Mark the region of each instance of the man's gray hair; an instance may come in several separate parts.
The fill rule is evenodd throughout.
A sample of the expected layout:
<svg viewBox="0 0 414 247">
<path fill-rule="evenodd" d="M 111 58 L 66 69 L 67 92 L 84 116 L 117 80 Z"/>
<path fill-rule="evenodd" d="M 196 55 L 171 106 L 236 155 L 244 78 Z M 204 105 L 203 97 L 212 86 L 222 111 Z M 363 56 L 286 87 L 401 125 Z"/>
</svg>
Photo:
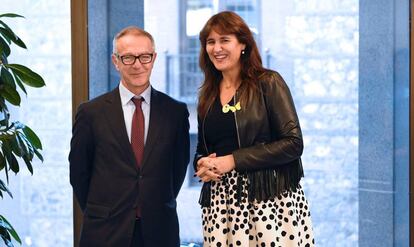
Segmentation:
<svg viewBox="0 0 414 247">
<path fill-rule="evenodd" d="M 133 35 L 140 36 L 144 36 L 150 39 L 151 42 L 154 50 L 155 50 L 155 44 L 153 36 L 148 32 L 138 27 L 134 26 L 130 26 L 123 29 L 118 33 L 114 36 L 112 44 L 113 46 L 113 54 L 116 54 L 117 52 L 116 46 L 116 42 L 122 37 L 126 35 Z"/>
</svg>

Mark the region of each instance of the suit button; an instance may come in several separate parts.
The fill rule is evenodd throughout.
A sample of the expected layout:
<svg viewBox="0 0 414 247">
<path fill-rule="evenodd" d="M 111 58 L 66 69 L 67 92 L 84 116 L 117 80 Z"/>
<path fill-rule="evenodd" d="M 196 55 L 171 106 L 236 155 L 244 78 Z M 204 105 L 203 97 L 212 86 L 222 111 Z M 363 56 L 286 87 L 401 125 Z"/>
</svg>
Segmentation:
<svg viewBox="0 0 414 247">
<path fill-rule="evenodd" d="M 139 179 L 142 179 L 144 177 L 141 175 L 139 175 Z"/>
</svg>

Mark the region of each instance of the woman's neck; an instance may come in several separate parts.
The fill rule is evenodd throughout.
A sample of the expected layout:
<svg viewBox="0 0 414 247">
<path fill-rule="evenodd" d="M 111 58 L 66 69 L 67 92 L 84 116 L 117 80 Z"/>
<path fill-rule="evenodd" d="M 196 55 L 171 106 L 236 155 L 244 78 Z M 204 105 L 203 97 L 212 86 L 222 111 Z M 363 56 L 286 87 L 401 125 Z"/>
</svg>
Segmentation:
<svg viewBox="0 0 414 247">
<path fill-rule="evenodd" d="M 238 88 L 241 82 L 241 77 L 239 72 L 237 73 L 223 73 L 223 78 L 220 83 L 222 88 L 227 89 L 233 88 L 236 89 Z"/>
</svg>

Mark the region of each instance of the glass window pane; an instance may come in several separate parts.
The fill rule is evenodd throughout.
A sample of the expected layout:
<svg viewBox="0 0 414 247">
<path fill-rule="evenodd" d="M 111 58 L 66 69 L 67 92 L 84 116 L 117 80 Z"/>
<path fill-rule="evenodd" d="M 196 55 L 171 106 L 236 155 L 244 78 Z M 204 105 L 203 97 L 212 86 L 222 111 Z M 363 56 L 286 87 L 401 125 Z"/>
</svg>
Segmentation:
<svg viewBox="0 0 414 247">
<path fill-rule="evenodd" d="M 266 67 L 279 71 L 288 83 L 293 95 L 303 130 L 305 145 L 303 160 L 305 171 L 305 178 L 302 183 L 311 205 L 317 244 L 321 246 L 327 246 L 334 241 L 339 246 L 358 246 L 358 240 L 358 31 L 358 1 L 353 0 L 341 1 L 287 1 L 210 1 L 214 9 L 235 11 L 244 18 L 254 33 L 261 50 L 262 58 Z M 191 111 L 191 131 L 196 141 L 196 94 L 202 78 L 198 65 L 198 39 L 185 33 L 175 39 L 169 39 L 168 33 L 175 33 L 174 28 L 154 29 L 151 23 L 156 19 L 159 26 L 169 25 L 162 18 L 167 13 L 184 26 L 195 23 L 204 18 L 189 19 L 189 15 L 184 17 L 165 8 L 156 8 L 151 6 L 159 6 L 156 0 L 145 4 L 146 10 L 145 28 L 154 34 L 157 44 L 167 50 L 165 63 L 158 63 L 156 68 L 166 73 L 160 80 L 167 82 L 168 93 L 188 104 Z M 184 185 L 178 202 L 181 225 L 181 235 L 183 242 L 202 242 L 200 218 L 201 212 L 197 204 L 200 188 L 197 178 L 191 178 L 192 168 L 190 168 L 188 183 Z M 182 1 L 179 8 L 193 11 L 197 10 L 196 0 L 186 5 L 186 1 Z M 200 1 L 203 7 L 207 1 Z M 191 34 L 198 33 L 193 29 Z"/>
<path fill-rule="evenodd" d="M 42 141 L 44 162 L 36 160 L 33 165 L 34 175 L 30 174 L 22 161 L 20 173 L 16 176 L 9 173 L 10 179 L 9 188 L 13 194 L 13 200 L 6 195 L 0 203 L 0 214 L 5 216 L 15 228 L 20 236 L 24 246 L 58 246 L 62 247 L 73 246 L 72 203 L 72 190 L 69 183 L 67 159 L 71 134 L 72 111 L 71 96 L 71 53 L 70 0 L 58 1 L 47 0 L 35 1 L 24 1 L 2 0 L 1 5 L 1 14 L 11 12 L 25 16 L 25 18 L 14 18 L 4 19 L 26 44 L 29 49 L 25 50 L 13 45 L 9 63 L 19 63 L 32 69 L 41 75 L 45 81 L 47 87 L 39 88 L 27 88 L 27 97 L 22 95 L 22 102 L 20 107 L 11 107 L 11 118 L 26 124 L 36 132 Z M 0 175 L 5 182 L 3 169 Z"/>
</svg>

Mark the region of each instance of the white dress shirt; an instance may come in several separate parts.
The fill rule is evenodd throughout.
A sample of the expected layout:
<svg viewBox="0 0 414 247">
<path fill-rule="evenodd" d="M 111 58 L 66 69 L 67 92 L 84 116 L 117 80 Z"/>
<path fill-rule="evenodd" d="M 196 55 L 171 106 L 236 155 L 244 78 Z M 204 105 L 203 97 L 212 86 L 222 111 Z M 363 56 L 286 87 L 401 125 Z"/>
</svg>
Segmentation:
<svg viewBox="0 0 414 247">
<path fill-rule="evenodd" d="M 149 125 L 150 113 L 151 91 L 151 85 L 140 94 L 142 95 L 135 95 L 131 92 L 120 82 L 119 85 L 119 89 L 122 107 L 124 117 L 125 125 L 129 140 L 131 143 L 131 131 L 132 119 L 135 109 L 135 104 L 130 100 L 134 97 L 138 98 L 140 97 L 145 98 L 141 105 L 144 117 L 145 126 L 144 131 L 144 145 L 146 142 L 148 133 Z"/>
</svg>

